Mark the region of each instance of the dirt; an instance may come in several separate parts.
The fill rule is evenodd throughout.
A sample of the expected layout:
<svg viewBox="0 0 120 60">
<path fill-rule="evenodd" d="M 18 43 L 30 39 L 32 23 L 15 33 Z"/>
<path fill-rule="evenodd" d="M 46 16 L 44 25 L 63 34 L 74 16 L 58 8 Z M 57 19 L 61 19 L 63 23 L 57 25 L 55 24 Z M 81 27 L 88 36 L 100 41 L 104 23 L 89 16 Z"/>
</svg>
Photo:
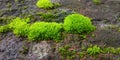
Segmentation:
<svg viewBox="0 0 120 60">
<path fill-rule="evenodd" d="M 81 52 L 81 47 L 84 45 L 86 49 L 90 44 L 97 45 L 103 47 L 105 46 L 110 47 L 118 48 L 120 44 L 120 31 L 119 33 L 120 23 L 119 19 L 120 17 L 120 1 L 114 0 L 102 0 L 102 2 L 100 5 L 96 5 L 91 1 L 93 0 L 61 0 L 61 2 L 62 6 L 54 9 L 55 10 L 60 10 L 58 9 L 74 11 L 87 16 L 94 19 L 92 19 L 93 24 L 97 27 L 95 31 L 88 35 L 87 34 L 87 39 L 83 39 L 79 36 L 81 35 L 73 34 L 67 34 L 62 42 L 57 43 L 53 41 L 46 41 L 46 44 L 50 45 L 52 49 L 50 51 L 48 55 L 42 60 L 61 60 L 61 57 L 57 50 L 58 50 L 59 47 L 67 45 L 70 45 L 71 47 L 72 48 L 79 52 L 80 50 Z M 27 41 L 27 38 L 23 37 L 19 37 L 15 35 L 11 32 L 6 32 L 8 33 L 0 33 L 0 60 L 38 60 L 39 56 L 34 55 L 32 49 L 34 45 L 41 43 L 42 42 L 31 42 Z M 37 7 L 36 8 L 36 4 L 37 0 L 18 0 L 16 3 L 15 0 L 0 0 L 0 25 L 2 25 L 7 24 L 5 20 L 4 22 L 2 21 L 6 19 L 2 19 L 1 21 L 1 18 L 6 18 L 10 16 L 21 17 L 23 18 L 29 15 L 33 16 L 33 20 L 37 20 L 38 19 L 38 15 L 37 17 L 36 13 L 41 12 L 45 12 L 48 10 L 41 9 Z M 118 60 L 120 56 L 120 55 L 108 54 L 102 54 L 97 56 L 97 59 L 93 57 L 89 56 L 87 56 L 83 58 L 76 57 L 74 60 L 111 60 Z M 64 19 L 65 16 L 60 16 L 63 17 L 59 19 Z M 96 35 L 93 38 L 92 34 Z M 13 18 L 9 18 L 10 21 Z"/>
</svg>

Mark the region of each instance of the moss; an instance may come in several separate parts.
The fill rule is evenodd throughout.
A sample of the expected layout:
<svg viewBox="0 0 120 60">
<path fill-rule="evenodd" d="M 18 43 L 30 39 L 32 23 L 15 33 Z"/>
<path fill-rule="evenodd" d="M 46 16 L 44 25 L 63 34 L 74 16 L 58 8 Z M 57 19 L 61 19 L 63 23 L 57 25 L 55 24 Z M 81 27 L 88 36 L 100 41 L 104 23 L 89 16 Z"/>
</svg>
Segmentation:
<svg viewBox="0 0 120 60">
<path fill-rule="evenodd" d="M 28 8 L 28 6 L 23 6 L 22 8 L 23 10 Z"/>
<path fill-rule="evenodd" d="M 86 55 L 85 52 L 79 52 L 79 57 L 82 58 Z"/>
<path fill-rule="evenodd" d="M 50 0 L 38 0 L 38 3 L 37 1 L 36 6 L 40 8 L 49 9 L 54 8 L 60 6 L 60 4 L 58 3 L 52 3 L 52 1 Z"/>
<path fill-rule="evenodd" d="M 67 33 L 78 33 L 82 34 L 85 33 L 89 33 L 95 30 L 95 26 L 92 25 L 91 19 L 83 15 L 79 14 L 73 14 L 69 15 L 65 18 L 64 23 L 64 28 Z"/>
<path fill-rule="evenodd" d="M 8 25 L 2 25 L 4 26 L 0 26 L 0 33 L 4 33 L 9 31 L 9 29 Z"/>
<path fill-rule="evenodd" d="M 14 0 L 15 3 L 19 2 L 24 3 L 25 0 Z"/>
<path fill-rule="evenodd" d="M 120 48 L 106 47 L 100 47 L 96 45 L 93 45 L 92 47 L 92 45 L 85 50 L 80 51 L 82 50 L 78 51 L 77 51 L 74 49 L 71 50 L 71 49 L 70 45 L 67 45 L 60 47 L 59 50 L 58 50 L 61 55 L 63 60 L 67 60 L 66 59 L 70 60 L 74 60 L 75 57 L 78 56 L 77 59 L 79 57 L 80 58 L 89 57 L 89 56 L 97 58 L 95 57 L 99 56 L 99 54 L 120 54 Z M 69 58 L 70 57 L 72 58 Z"/>
<path fill-rule="evenodd" d="M 95 46 L 88 48 L 87 51 L 88 54 L 94 56 L 101 53 L 102 51 L 102 49 L 96 45 Z"/>
<path fill-rule="evenodd" d="M 9 8 L 13 5 L 11 3 L 7 3 L 7 7 Z"/>
<path fill-rule="evenodd" d="M 16 2 L 18 2 L 18 0 L 13 0 Z"/>
<path fill-rule="evenodd" d="M 58 15 L 51 12 L 47 12 L 47 13 L 40 12 L 39 14 L 41 19 L 47 22 L 50 22 L 59 17 L 58 16 Z"/>
<path fill-rule="evenodd" d="M 103 48 L 103 53 L 109 53 L 116 54 L 120 54 L 120 48 L 107 47 L 105 48 Z"/>
<path fill-rule="evenodd" d="M 65 46 L 59 48 L 59 52 L 61 55 L 63 60 L 70 59 L 68 60 L 73 60 L 76 56 L 76 50 L 70 50 L 71 47 L 69 45 L 65 45 Z"/>
<path fill-rule="evenodd" d="M 36 6 L 38 6 L 40 8 L 48 9 L 53 8 L 53 2 L 52 4 L 51 0 L 38 0 L 38 3 L 37 1 Z"/>
<path fill-rule="evenodd" d="M 29 29 L 29 33 L 28 37 L 30 41 L 44 40 L 52 40 L 50 39 L 54 40 L 52 39 L 56 40 L 60 40 L 61 36 L 62 28 L 62 24 L 59 24 L 54 22 L 50 23 L 46 22 L 37 22 L 33 24 L 32 24 Z"/>
<path fill-rule="evenodd" d="M 93 3 L 97 5 L 99 5 L 101 2 L 101 0 L 92 0 Z"/>
<path fill-rule="evenodd" d="M 54 7 L 54 8 L 59 7 L 62 5 L 59 3 L 53 3 Z"/>
<path fill-rule="evenodd" d="M 40 16 L 40 21 L 51 22 L 63 23 L 65 17 L 71 14 L 75 13 L 76 12 L 69 10 L 71 11 L 67 10 L 63 10 L 56 9 L 52 10 L 49 10 L 46 12 L 47 11 L 43 12 L 38 12 L 37 11 L 36 16 Z"/>
<path fill-rule="evenodd" d="M 29 49 L 25 46 L 22 46 L 23 50 L 22 52 L 23 54 L 27 54 Z"/>
<path fill-rule="evenodd" d="M 27 36 L 28 34 L 29 24 L 26 23 L 30 20 L 28 19 L 22 19 L 18 17 L 14 19 L 13 20 L 9 25 L 9 28 L 13 30 L 14 34 L 21 36 Z"/>
<path fill-rule="evenodd" d="M 118 21 L 120 21 L 120 17 L 119 16 Z"/>
</svg>

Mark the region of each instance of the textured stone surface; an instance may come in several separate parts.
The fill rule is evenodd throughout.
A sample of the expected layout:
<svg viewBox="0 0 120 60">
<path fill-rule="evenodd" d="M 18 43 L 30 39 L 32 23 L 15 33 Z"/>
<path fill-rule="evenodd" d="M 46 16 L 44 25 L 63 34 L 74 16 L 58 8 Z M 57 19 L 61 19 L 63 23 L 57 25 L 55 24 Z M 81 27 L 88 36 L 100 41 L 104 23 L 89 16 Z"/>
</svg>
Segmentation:
<svg viewBox="0 0 120 60">
<path fill-rule="evenodd" d="M 45 41 L 43 41 L 39 43 L 34 45 L 32 49 L 32 53 L 37 56 L 39 60 L 45 60 L 43 59 L 47 60 L 50 60 L 49 52 L 51 51 L 51 47 L 50 44 L 49 44 Z"/>
<path fill-rule="evenodd" d="M 21 40 L 24 40 L 22 38 L 18 38 L 11 33 L 9 33 L 5 36 L 3 36 L 3 38 L 0 36 L 2 39 L 2 41 L 0 41 L 0 60 L 15 60 L 26 59 L 25 55 L 21 53 L 25 50 L 23 48 L 21 48 L 27 44 Z M 1 39 L 0 38 L 0 40 L 1 40 Z"/>
</svg>

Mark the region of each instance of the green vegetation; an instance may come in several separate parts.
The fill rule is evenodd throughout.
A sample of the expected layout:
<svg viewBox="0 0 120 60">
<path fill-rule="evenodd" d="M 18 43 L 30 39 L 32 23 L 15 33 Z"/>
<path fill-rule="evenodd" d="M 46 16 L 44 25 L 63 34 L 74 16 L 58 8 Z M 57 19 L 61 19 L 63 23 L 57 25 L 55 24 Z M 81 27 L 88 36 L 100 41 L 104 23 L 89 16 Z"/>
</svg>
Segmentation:
<svg viewBox="0 0 120 60">
<path fill-rule="evenodd" d="M 0 26 L 0 33 L 3 33 L 9 31 L 9 27 L 6 25 L 2 26 Z"/>
<path fill-rule="evenodd" d="M 53 3 L 54 5 L 54 7 L 58 7 L 62 5 L 59 3 Z"/>
<path fill-rule="evenodd" d="M 50 23 L 46 22 L 37 22 L 35 23 L 30 26 L 28 38 L 33 41 L 35 40 L 48 39 L 49 40 L 50 39 L 59 40 L 61 36 L 62 26 L 62 24 L 59 24 L 54 22 Z"/>
<path fill-rule="evenodd" d="M 87 51 L 88 54 L 94 56 L 102 52 L 102 49 L 96 45 L 95 46 L 88 48 Z"/>
<path fill-rule="evenodd" d="M 18 0 L 13 0 L 16 2 L 18 2 Z"/>
<path fill-rule="evenodd" d="M 120 17 L 119 16 L 118 21 L 120 21 Z"/>
<path fill-rule="evenodd" d="M 95 26 L 93 26 L 90 20 L 91 20 L 91 19 L 80 14 L 71 14 L 73 15 L 69 15 L 65 18 L 64 23 L 64 28 L 67 33 L 89 33 L 93 31 L 94 29 L 95 31 Z"/>
<path fill-rule="evenodd" d="M 9 24 L 9 28 L 13 30 L 14 34 L 22 36 L 27 36 L 28 34 L 29 24 L 27 24 L 28 20 L 29 22 L 29 18 L 27 19 L 23 19 L 16 17 L 18 18 L 16 18 Z M 27 21 L 27 22 L 26 22 L 26 21 Z"/>
<path fill-rule="evenodd" d="M 46 21 L 49 22 L 54 19 L 59 17 L 58 16 L 58 15 L 51 13 L 53 12 L 49 12 L 45 13 L 41 12 L 39 14 L 41 19 Z"/>
<path fill-rule="evenodd" d="M 11 3 L 7 3 L 6 7 L 7 6 L 9 8 L 13 5 Z"/>
<path fill-rule="evenodd" d="M 39 1 L 35 4 L 40 8 L 48 9 L 53 8 L 54 5 L 53 4 L 51 1 L 52 0 L 37 0 Z"/>
<path fill-rule="evenodd" d="M 74 49 L 70 49 L 72 48 L 68 45 L 66 45 L 64 46 L 59 48 L 59 50 L 58 50 L 63 58 L 63 60 L 65 60 L 67 57 L 68 60 L 72 60 L 75 58 L 73 57 L 80 56 L 78 57 L 82 58 L 86 56 L 91 56 L 95 57 L 99 54 L 109 54 L 107 53 L 116 54 L 120 54 L 120 48 L 106 47 L 102 47 L 102 48 L 96 45 L 88 47 L 86 50 L 81 50 L 83 51 L 78 52 Z"/>
<path fill-rule="evenodd" d="M 101 2 L 101 0 L 92 0 L 93 3 L 97 5 L 99 5 Z"/>
<path fill-rule="evenodd" d="M 4 26 L 0 26 L 0 32 L 4 32 L 9 30 L 8 29 L 13 31 L 13 33 L 19 36 L 29 37 L 27 38 L 31 41 L 47 40 L 51 40 L 60 41 L 62 37 L 62 33 L 64 30 L 68 32 L 79 33 L 88 33 L 94 30 L 95 28 L 91 23 L 90 18 L 84 16 L 79 14 L 71 14 L 73 15 L 69 15 L 68 18 L 67 16 L 64 22 L 64 26 L 62 23 L 50 22 L 36 22 L 32 24 L 28 24 L 30 23 L 30 18 L 24 17 L 24 19 L 22 19 L 18 17 L 14 18 L 10 23 Z M 48 18 L 52 19 L 53 17 L 57 17 L 57 16 L 50 13 L 43 13 L 41 17 L 45 19 L 50 19 Z M 80 35 L 84 40 L 86 37 L 86 35 Z"/>
<path fill-rule="evenodd" d="M 79 52 L 79 57 L 81 58 L 85 56 L 85 52 Z"/>
<path fill-rule="evenodd" d="M 46 12 L 37 12 L 36 15 L 39 16 L 40 16 L 40 20 L 43 21 L 48 22 L 52 22 L 63 23 L 65 17 L 69 15 L 70 14 L 76 13 L 72 11 L 69 12 L 65 10 L 50 10 Z"/>
<path fill-rule="evenodd" d="M 87 38 L 87 36 L 85 35 L 80 35 L 80 36 L 82 40 Z"/>
<path fill-rule="evenodd" d="M 103 53 L 111 53 L 116 54 L 120 54 L 120 48 L 116 48 L 116 49 L 112 47 L 108 47 L 103 49 Z"/>
<path fill-rule="evenodd" d="M 24 51 L 20 51 L 24 54 L 27 54 L 29 50 L 28 47 L 24 46 L 22 46 L 23 50 Z"/>
<path fill-rule="evenodd" d="M 36 6 L 40 8 L 49 9 L 54 8 L 60 6 L 60 4 L 56 2 L 57 3 L 54 3 L 50 0 L 38 0 L 38 3 L 37 1 Z"/>
<path fill-rule="evenodd" d="M 115 48 L 111 47 L 101 48 L 96 45 L 92 47 L 89 47 L 87 50 L 87 52 L 88 54 L 94 56 L 101 53 L 105 53 L 103 54 L 109 53 L 116 54 L 120 54 L 120 48 Z"/>
<path fill-rule="evenodd" d="M 63 59 L 67 58 L 67 59 L 71 60 L 76 57 L 75 54 L 76 56 L 76 51 L 74 50 L 70 50 L 70 46 L 68 45 L 64 46 L 59 48 L 60 55 L 61 54 Z"/>
</svg>

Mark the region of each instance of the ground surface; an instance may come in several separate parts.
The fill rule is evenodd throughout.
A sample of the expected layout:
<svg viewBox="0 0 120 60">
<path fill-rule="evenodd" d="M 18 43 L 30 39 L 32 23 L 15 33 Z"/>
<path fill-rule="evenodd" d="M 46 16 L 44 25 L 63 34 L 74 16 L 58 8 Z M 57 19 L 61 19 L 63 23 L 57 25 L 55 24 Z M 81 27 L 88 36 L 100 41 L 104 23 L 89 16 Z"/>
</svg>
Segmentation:
<svg viewBox="0 0 120 60">
<path fill-rule="evenodd" d="M 58 48 L 62 46 L 69 45 L 74 49 L 80 52 L 82 45 L 85 45 L 85 47 L 89 46 L 90 44 L 97 45 L 102 47 L 106 46 L 108 47 L 112 47 L 116 48 L 120 47 L 120 33 L 118 30 L 120 26 L 120 20 L 119 22 L 120 14 L 120 1 L 114 0 L 106 0 L 101 2 L 103 3 L 99 5 L 95 5 L 91 0 L 61 0 L 61 2 L 62 6 L 54 9 L 53 11 L 55 10 L 59 11 L 63 10 L 68 13 L 66 14 L 71 14 L 71 11 L 74 11 L 82 14 L 94 19 L 92 20 L 93 24 L 97 26 L 97 28 L 95 31 L 88 35 L 86 39 L 82 40 L 79 35 L 75 34 L 67 34 L 65 38 L 62 42 L 57 43 L 53 41 L 48 41 L 32 42 L 28 42 L 27 39 L 28 38 L 18 37 L 11 32 L 8 32 L 4 34 L 2 33 L 0 33 L 0 60 L 61 60 L 61 57 L 59 53 L 58 52 Z M 37 0 L 19 0 L 16 2 L 13 0 L 0 0 L 0 25 L 3 25 L 7 23 L 6 21 L 4 22 L 3 20 L 8 17 L 12 17 L 9 20 L 16 16 L 19 17 L 24 17 L 28 15 L 30 15 L 34 17 L 32 20 L 33 22 L 37 20 L 38 19 L 40 20 L 36 14 L 39 12 L 45 12 L 48 10 L 41 9 L 37 7 L 36 7 L 35 3 L 36 5 Z M 90 57 L 92 56 L 87 56 L 83 58 L 76 57 L 76 58 L 72 60 L 119 60 L 120 55 L 108 54 L 101 54 L 96 57 L 98 58 Z M 63 15 L 60 12 L 60 18 L 58 18 L 58 21 L 62 19 L 67 15 Z M 96 36 L 92 37 L 92 35 L 93 34 Z"/>
</svg>

